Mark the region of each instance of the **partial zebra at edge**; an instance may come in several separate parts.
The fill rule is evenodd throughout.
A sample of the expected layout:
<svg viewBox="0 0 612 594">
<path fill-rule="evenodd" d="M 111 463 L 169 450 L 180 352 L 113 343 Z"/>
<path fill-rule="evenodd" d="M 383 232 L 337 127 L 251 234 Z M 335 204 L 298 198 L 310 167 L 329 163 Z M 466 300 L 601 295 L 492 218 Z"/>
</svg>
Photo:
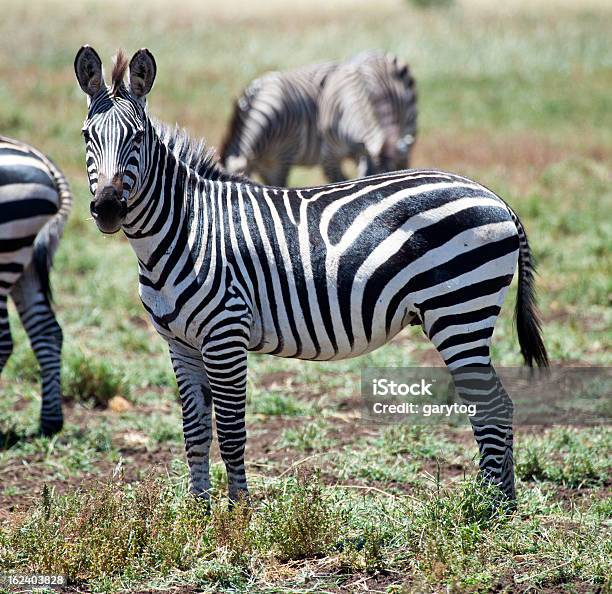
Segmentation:
<svg viewBox="0 0 612 594">
<path fill-rule="evenodd" d="M 13 299 L 41 369 L 42 395 L 40 429 L 43 434 L 50 435 L 60 430 L 63 424 L 60 377 L 62 332 L 51 306 L 52 298 L 49 276 L 53 261 L 72 203 L 72 197 L 68 183 L 64 175 L 47 156 L 29 145 L 0 135 L 0 227 L 4 241 L 0 241 L 0 374 L 12 351 L 13 347 L 7 311 L 7 297 Z"/>
</svg>

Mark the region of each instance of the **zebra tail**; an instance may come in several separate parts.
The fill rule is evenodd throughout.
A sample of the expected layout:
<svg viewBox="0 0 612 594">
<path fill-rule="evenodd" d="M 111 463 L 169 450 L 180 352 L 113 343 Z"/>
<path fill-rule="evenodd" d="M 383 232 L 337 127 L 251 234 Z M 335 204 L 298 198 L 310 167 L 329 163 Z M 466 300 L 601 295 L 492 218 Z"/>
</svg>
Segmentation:
<svg viewBox="0 0 612 594">
<path fill-rule="evenodd" d="M 535 287 L 535 274 L 536 270 L 526 233 L 522 224 L 514 212 L 510 209 L 511 215 L 518 231 L 519 247 L 518 272 L 519 272 L 517 298 L 515 312 L 515 321 L 517 328 L 518 338 L 522 356 L 529 367 L 533 367 L 533 361 L 540 367 L 549 367 L 548 355 L 542 337 L 540 315 L 538 311 Z"/>
<path fill-rule="evenodd" d="M 39 280 L 42 291 L 50 304 L 53 300 L 50 279 L 50 272 L 53 261 L 53 257 L 58 247 L 63 230 L 72 206 L 72 194 L 68 183 L 62 172 L 57 168 L 53 162 L 44 155 L 38 153 L 38 155 L 45 163 L 53 180 L 59 195 L 59 207 L 57 212 L 43 227 L 38 233 L 34 242 L 33 259 L 34 269 Z"/>
</svg>

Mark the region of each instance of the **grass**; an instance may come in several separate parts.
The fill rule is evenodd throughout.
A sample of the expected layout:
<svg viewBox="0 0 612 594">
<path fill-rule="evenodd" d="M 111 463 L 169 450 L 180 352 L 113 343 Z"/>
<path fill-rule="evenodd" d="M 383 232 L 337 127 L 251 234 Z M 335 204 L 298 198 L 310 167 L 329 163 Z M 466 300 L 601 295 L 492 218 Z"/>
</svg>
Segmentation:
<svg viewBox="0 0 612 594">
<path fill-rule="evenodd" d="M 554 506 L 542 494 L 530 502 L 530 517 L 507 513 L 494 506 L 494 493 L 472 479 L 451 488 L 436 485 L 415 498 L 403 499 L 358 496 L 348 490 L 326 488 L 317 477 L 299 473 L 262 490 L 252 510 L 240 504 L 230 511 L 218 504 L 211 515 L 200 502 L 186 495 L 177 477 L 147 479 L 132 486 L 116 478 L 93 488 L 59 497 L 46 486 L 29 513 L 0 531 L 0 549 L 6 570 L 23 570 L 62 574 L 73 584 L 87 581 L 94 590 L 107 591 L 148 581 L 157 585 L 169 584 L 172 575 L 187 583 L 206 583 L 210 588 L 245 590 L 283 577 L 286 589 L 296 588 L 305 579 L 340 583 L 355 572 L 369 576 L 410 575 L 410 579 L 397 587 L 433 587 L 436 582 L 447 580 L 459 591 L 483 591 L 509 583 L 514 562 L 528 570 L 515 583 L 531 582 L 532 586 L 554 586 L 575 578 L 605 587 L 608 577 L 610 545 L 602 538 L 601 509 L 596 503 L 570 519 L 554 513 Z"/>
<path fill-rule="evenodd" d="M 593 592 L 611 589 L 610 427 L 518 429 L 516 439 L 518 510 L 508 514 L 491 513 L 490 496 L 475 482 L 476 450 L 470 431 L 462 427 L 379 426 L 361 421 L 358 396 L 361 368 L 431 364 L 439 362 L 418 328 L 410 328 L 388 346 L 359 359 L 324 365 L 254 356 L 250 359 L 247 462 L 254 508 L 225 511 L 225 472 L 215 445 L 212 458 L 213 509 L 209 516 L 187 494 L 179 402 L 166 347 L 151 327 L 137 295 L 137 264 L 124 238 L 102 236 L 89 219 L 83 147 L 79 132 L 86 108 L 71 67 L 78 46 L 90 42 L 106 60 L 121 45 L 129 52 L 147 45 L 157 58 L 158 78 L 150 98 L 150 112 L 219 144 L 234 96 L 255 75 L 379 46 L 409 60 L 419 87 L 419 131 L 414 165 L 447 169 L 473 177 L 501 194 L 523 219 L 539 265 L 538 285 L 547 346 L 555 365 L 610 365 L 611 228 L 609 215 L 612 148 L 610 8 L 603 0 L 505 3 L 503 7 L 476 0 L 457 0 L 447 7 L 420 8 L 405 0 L 314 2 L 225 3 L 188 1 L 171 11 L 159 0 L 133 12 L 114 1 L 24 3 L 6 0 L 0 25 L 0 131 L 46 150 L 69 176 L 76 204 L 52 271 L 58 316 L 64 331 L 63 385 L 68 400 L 64 432 L 53 438 L 35 437 L 40 405 L 37 364 L 14 310 L 9 313 L 16 347 L 0 381 L 0 431 L 18 436 L 15 446 L 0 450 L 0 571 L 57 571 L 67 573 L 73 587 L 86 591 L 292 591 L 467 592 L 536 590 Z M 499 365 L 521 364 L 511 317 L 515 292 L 512 288 L 493 339 L 494 361 Z M 319 170 L 295 169 L 290 180 L 295 186 L 322 181 Z M 117 395 L 129 401 L 122 407 L 105 406 Z"/>
</svg>

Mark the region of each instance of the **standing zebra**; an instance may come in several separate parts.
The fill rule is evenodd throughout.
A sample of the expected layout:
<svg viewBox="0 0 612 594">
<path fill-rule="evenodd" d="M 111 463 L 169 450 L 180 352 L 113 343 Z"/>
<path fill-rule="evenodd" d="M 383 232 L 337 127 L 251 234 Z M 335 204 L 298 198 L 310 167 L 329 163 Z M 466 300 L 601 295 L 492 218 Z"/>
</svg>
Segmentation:
<svg viewBox="0 0 612 594">
<path fill-rule="evenodd" d="M 250 175 L 256 172 L 267 185 L 285 186 L 292 165 L 316 166 L 320 161 L 321 148 L 317 124 L 318 97 L 326 79 L 336 66 L 332 61 L 305 67 L 284 73 L 271 72 L 251 82 L 234 105 L 234 109 L 227 134 L 220 147 L 221 161 L 229 171 Z"/>
<path fill-rule="evenodd" d="M 59 169 L 44 155 L 32 147 L 12 139 L 0 136 L 0 373 L 11 353 L 13 346 L 8 320 L 7 299 L 10 294 L 15 304 L 41 369 L 42 395 L 40 426 L 41 434 L 50 435 L 59 431 L 63 424 L 60 378 L 62 332 L 52 309 L 49 276 L 52 260 L 72 205 L 72 198 L 67 181 Z"/>
<path fill-rule="evenodd" d="M 364 354 L 385 344 L 406 325 L 419 322 L 455 377 L 460 396 L 479 402 L 480 410 L 471 420 L 481 456 L 482 476 L 500 486 L 507 497 L 514 497 L 512 449 L 512 404 L 490 364 L 490 342 L 495 322 L 518 261 L 519 279 L 516 311 L 519 343 L 527 364 L 547 365 L 534 299 L 533 267 L 525 232 L 517 217 L 499 197 L 471 180 L 441 171 L 419 170 L 381 175 L 339 184 L 293 190 L 259 185 L 226 173 L 202 143 L 193 143 L 185 133 L 149 119 L 145 103 L 157 73 L 154 58 L 146 48 L 136 52 L 129 64 L 129 85 L 122 83 L 128 64 L 121 52 L 116 58 L 110 87 L 104 82 L 101 60 L 92 48 L 84 45 L 75 56 L 75 74 L 89 101 L 83 129 L 93 219 L 104 234 L 123 230 L 138 258 L 140 297 L 158 332 L 168 343 L 182 401 L 185 443 L 192 493 L 208 497 L 212 409 L 214 405 L 221 454 L 227 469 L 231 501 L 248 492 L 244 461 L 247 351 L 312 360 L 337 360 Z M 473 368 L 482 370 L 480 383 L 463 384 L 461 372 Z"/>
<path fill-rule="evenodd" d="M 350 158 L 358 164 L 359 177 L 409 168 L 411 151 L 416 138 L 416 124 L 417 116 L 415 83 L 408 66 L 393 55 L 378 51 L 360 53 L 337 67 L 329 76 L 319 98 L 319 125 L 322 147 L 321 161 L 327 177 L 332 182 L 345 180 L 341 165 L 343 159 Z"/>
</svg>

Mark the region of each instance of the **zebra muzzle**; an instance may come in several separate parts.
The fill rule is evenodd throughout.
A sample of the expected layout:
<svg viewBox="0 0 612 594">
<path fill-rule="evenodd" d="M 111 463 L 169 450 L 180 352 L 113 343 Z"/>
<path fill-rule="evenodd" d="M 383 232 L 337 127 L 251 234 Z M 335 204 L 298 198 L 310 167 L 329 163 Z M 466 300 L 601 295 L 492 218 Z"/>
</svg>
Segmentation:
<svg viewBox="0 0 612 594">
<path fill-rule="evenodd" d="M 127 205 L 118 189 L 113 185 L 107 185 L 100 190 L 90 204 L 90 212 L 100 230 L 104 233 L 114 233 L 118 231 L 127 213 Z"/>
</svg>

